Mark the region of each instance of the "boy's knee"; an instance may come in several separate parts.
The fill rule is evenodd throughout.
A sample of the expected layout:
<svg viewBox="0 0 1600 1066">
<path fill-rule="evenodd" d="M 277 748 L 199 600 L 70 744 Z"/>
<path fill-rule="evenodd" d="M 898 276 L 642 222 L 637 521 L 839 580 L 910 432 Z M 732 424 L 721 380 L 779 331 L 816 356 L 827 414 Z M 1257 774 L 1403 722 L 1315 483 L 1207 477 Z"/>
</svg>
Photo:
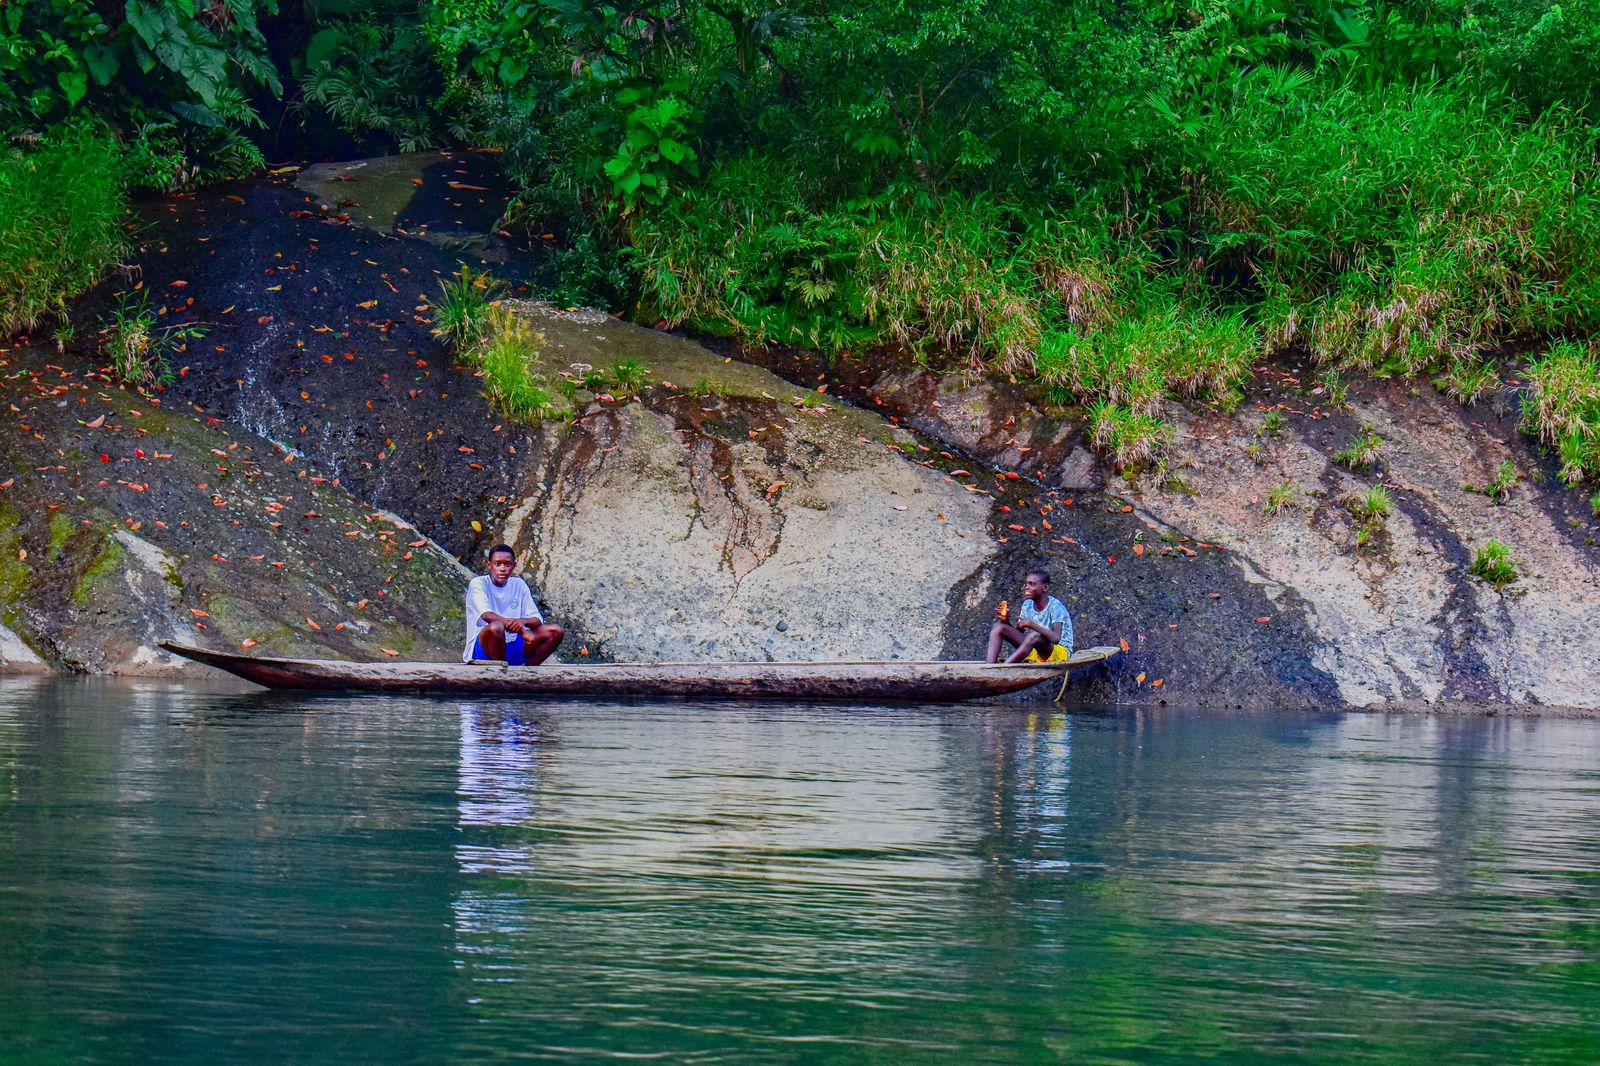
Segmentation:
<svg viewBox="0 0 1600 1066">
<path fill-rule="evenodd" d="M 503 635 L 506 631 L 504 622 L 496 620 L 488 623 L 483 627 L 483 632 L 495 635 Z"/>
<path fill-rule="evenodd" d="M 558 624 L 548 623 L 540 627 L 540 631 L 541 635 L 547 635 L 552 639 L 557 642 L 561 641 L 565 635 L 564 629 Z"/>
</svg>

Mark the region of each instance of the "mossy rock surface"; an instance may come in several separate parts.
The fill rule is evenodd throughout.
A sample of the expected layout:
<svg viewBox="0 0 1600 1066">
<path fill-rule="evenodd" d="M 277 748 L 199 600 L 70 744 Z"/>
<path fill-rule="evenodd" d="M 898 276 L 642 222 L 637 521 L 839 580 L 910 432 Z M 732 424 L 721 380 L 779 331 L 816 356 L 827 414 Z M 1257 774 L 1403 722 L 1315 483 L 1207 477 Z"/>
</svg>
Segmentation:
<svg viewBox="0 0 1600 1066">
<path fill-rule="evenodd" d="M 460 598 L 466 576 L 454 559 L 403 521 L 350 495 L 336 482 L 268 442 L 218 421 L 163 407 L 162 400 L 117 389 L 87 366 L 57 370 L 58 355 L 17 350 L 1 356 L 0 403 L 15 404 L 28 433 L 0 436 L 0 467 L 20 471 L 0 494 L 0 619 L 18 638 L 59 666 L 96 672 L 155 672 L 186 668 L 153 647 L 163 639 L 235 650 L 246 642 L 262 652 L 374 659 L 387 647 L 423 658 L 452 656 L 458 651 Z"/>
</svg>

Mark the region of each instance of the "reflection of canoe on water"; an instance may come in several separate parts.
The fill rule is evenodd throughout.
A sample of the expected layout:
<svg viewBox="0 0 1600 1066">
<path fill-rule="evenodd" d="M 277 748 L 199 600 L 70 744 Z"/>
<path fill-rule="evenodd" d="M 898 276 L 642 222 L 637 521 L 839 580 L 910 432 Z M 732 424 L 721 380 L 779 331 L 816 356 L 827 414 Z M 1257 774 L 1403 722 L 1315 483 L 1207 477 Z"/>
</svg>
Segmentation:
<svg viewBox="0 0 1600 1066">
<path fill-rule="evenodd" d="M 162 643 L 163 649 L 273 689 L 406 692 L 723 699 L 790 699 L 853 702 L 951 701 L 1001 695 L 1053 680 L 1060 681 L 1069 669 L 1105 662 L 1120 651 L 1116 647 L 1082 649 L 1065 662 L 1006 665 L 971 662 L 846 662 L 545 664 L 537 667 L 510 667 L 497 663 L 364 663 L 310 659 L 256 658 Z"/>
</svg>

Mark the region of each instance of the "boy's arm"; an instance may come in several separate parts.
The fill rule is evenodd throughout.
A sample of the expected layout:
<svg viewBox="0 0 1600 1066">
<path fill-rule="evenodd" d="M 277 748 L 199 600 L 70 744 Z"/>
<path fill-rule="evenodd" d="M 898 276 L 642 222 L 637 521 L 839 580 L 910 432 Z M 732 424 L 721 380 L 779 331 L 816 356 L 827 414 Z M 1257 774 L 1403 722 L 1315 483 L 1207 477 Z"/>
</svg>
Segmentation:
<svg viewBox="0 0 1600 1066">
<path fill-rule="evenodd" d="M 1063 623 L 1059 622 L 1047 626 L 1031 620 L 1025 620 L 1018 623 L 1018 628 L 1024 630 L 1030 630 L 1039 634 L 1045 644 L 1052 646 L 1060 641 L 1063 629 Z"/>
</svg>

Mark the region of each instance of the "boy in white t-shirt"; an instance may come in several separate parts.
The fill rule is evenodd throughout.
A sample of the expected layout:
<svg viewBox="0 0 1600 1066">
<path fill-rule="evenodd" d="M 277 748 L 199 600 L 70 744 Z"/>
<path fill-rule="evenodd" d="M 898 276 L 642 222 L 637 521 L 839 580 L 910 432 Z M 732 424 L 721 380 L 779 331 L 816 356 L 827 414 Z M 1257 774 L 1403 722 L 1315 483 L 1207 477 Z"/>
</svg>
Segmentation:
<svg viewBox="0 0 1600 1066">
<path fill-rule="evenodd" d="M 489 550 L 488 573 L 471 579 L 465 597 L 466 643 L 462 661 L 486 660 L 506 662 L 511 665 L 537 665 L 547 660 L 563 640 L 564 630 L 558 625 L 545 622 L 526 582 L 513 574 L 515 555 L 510 545 L 498 544 Z"/>
</svg>

